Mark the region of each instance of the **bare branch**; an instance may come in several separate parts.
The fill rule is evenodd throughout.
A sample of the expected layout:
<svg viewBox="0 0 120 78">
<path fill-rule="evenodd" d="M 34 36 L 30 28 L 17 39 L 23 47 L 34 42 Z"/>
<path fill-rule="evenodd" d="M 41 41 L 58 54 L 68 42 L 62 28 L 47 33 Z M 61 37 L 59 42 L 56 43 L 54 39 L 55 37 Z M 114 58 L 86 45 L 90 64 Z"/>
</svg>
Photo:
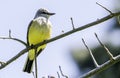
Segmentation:
<svg viewBox="0 0 120 78">
<path fill-rule="evenodd" d="M 73 18 L 71 16 L 70 20 L 71 18 L 71 23 L 74 31 L 75 27 L 73 22 Z"/>
<path fill-rule="evenodd" d="M 101 46 L 105 49 L 107 53 L 110 58 L 110 60 L 114 60 L 114 57 L 113 56 L 107 47 L 101 42 L 96 33 L 95 34 L 95 35 L 97 39 Z"/>
<path fill-rule="evenodd" d="M 111 11 L 102 5 L 97 2 L 95 3 L 100 6 L 111 14 L 113 14 L 112 11 Z"/>
<path fill-rule="evenodd" d="M 82 41 L 90 54 L 94 63 L 96 67 L 100 67 L 99 66 L 93 55 L 91 50 L 89 48 L 85 42 L 83 38 L 82 37 Z"/>
<path fill-rule="evenodd" d="M 0 37 L 0 39 L 7 39 L 16 41 L 21 43 L 27 47 L 27 43 L 17 38 L 12 38 L 11 34 L 11 30 L 9 30 L 9 34 L 8 37 Z"/>
<path fill-rule="evenodd" d="M 1 66 L 0 65 L 0 69 L 4 68 L 5 67 L 9 64 L 14 61 L 19 57 L 24 54 L 29 50 L 32 48 L 30 47 L 28 47 L 24 49 L 17 54 L 12 58 L 10 59 Z"/>
<path fill-rule="evenodd" d="M 114 13 L 102 18 L 91 23 L 89 23 L 83 26 L 79 26 L 81 27 L 75 29 L 62 34 L 50 39 L 51 40 L 47 40 L 43 42 L 39 43 L 35 45 L 31 48 L 31 46 L 29 46 L 27 44 L 23 42 L 26 46 L 27 45 L 27 46 L 26 48 L 21 51 L 19 52 L 21 53 L 19 53 L 12 58 L 7 61 L 4 65 L 0 66 L 0 69 L 4 68 L 6 66 L 17 59 L 18 58 L 25 53 L 31 49 L 35 48 L 40 46 L 54 41 L 62 38 L 76 32 L 83 30 L 96 25 L 106 21 L 116 16 L 119 16 L 120 14 L 120 12 L 115 12 L 117 13 Z M 15 38 L 16 41 L 18 41 L 20 40 Z M 15 39 L 13 38 L 12 38 L 13 40 Z M 0 38 L 1 40 L 1 36 Z M 4 39 L 3 37 L 2 39 Z M 6 39 L 7 39 L 7 38 L 6 37 Z"/>
<path fill-rule="evenodd" d="M 110 67 L 118 62 L 120 62 L 120 55 L 117 56 L 113 59 L 115 60 L 110 61 L 112 60 L 110 60 L 101 65 L 97 68 L 94 69 L 80 77 L 78 78 L 88 78 L 103 71 Z"/>
<path fill-rule="evenodd" d="M 17 38 L 13 38 L 7 37 L 0 37 L 0 39 L 7 39 L 16 41 L 21 43 L 27 47 L 27 44 L 23 41 Z"/>
<path fill-rule="evenodd" d="M 116 16 L 120 15 L 120 12 L 116 12 L 118 13 L 114 13 L 109 15 L 105 17 L 95 21 L 91 23 L 87 24 L 83 26 L 80 26 L 80 27 L 73 30 L 71 30 L 67 32 L 53 38 L 49 40 L 44 41 L 46 42 L 39 43 L 36 45 L 32 47 L 39 46 L 40 46 L 44 44 L 49 43 L 62 38 L 76 32 L 86 29 L 90 27 L 94 26 L 103 22 Z"/>
</svg>

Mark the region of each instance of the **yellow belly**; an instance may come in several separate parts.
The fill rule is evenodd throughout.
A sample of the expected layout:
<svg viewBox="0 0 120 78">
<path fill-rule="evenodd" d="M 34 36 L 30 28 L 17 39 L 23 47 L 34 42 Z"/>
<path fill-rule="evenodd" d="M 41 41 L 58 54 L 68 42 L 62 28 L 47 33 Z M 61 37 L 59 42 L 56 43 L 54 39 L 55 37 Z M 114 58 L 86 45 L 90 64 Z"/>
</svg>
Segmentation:
<svg viewBox="0 0 120 78">
<path fill-rule="evenodd" d="M 44 41 L 44 40 L 48 40 L 50 38 L 51 34 L 51 30 L 50 26 L 46 24 L 42 24 L 40 25 L 36 22 L 35 22 L 31 25 L 33 26 L 30 26 L 28 34 L 28 39 L 29 45 L 34 45 Z M 29 51 L 29 55 L 28 55 L 31 60 L 33 60 L 35 57 L 35 50 L 33 49 Z M 47 46 L 45 45 L 43 45 L 37 48 L 37 52 L 41 49 L 43 49 Z"/>
</svg>

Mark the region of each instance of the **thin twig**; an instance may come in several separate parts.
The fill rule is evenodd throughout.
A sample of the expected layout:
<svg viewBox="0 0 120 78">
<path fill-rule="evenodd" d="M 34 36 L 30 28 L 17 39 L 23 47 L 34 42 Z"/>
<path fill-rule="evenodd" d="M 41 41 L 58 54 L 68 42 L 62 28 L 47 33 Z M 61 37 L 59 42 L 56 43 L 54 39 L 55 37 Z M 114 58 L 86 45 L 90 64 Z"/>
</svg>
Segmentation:
<svg viewBox="0 0 120 78">
<path fill-rule="evenodd" d="M 74 31 L 75 27 L 73 22 L 73 18 L 71 16 L 70 20 L 71 18 L 71 23 Z"/>
<path fill-rule="evenodd" d="M 21 53 L 19 53 L 7 61 L 4 65 L 0 66 L 0 69 L 4 68 L 6 66 L 17 59 L 18 58 L 25 53 L 31 49 L 35 48 L 40 46 L 54 41 L 62 38 L 76 32 L 83 30 L 96 25 L 106 21 L 107 20 L 108 20 L 116 16 L 119 16 L 120 14 L 120 12 L 115 12 L 117 13 L 110 14 L 107 16 L 95 21 L 82 26 L 80 26 L 80 27 L 73 30 L 67 32 L 63 34 L 62 34 L 50 39 L 51 40 L 47 40 L 44 42 L 39 43 L 35 45 L 31 48 L 32 47 L 27 45 L 27 47 L 21 51 L 19 52 Z"/>
<path fill-rule="evenodd" d="M 82 37 L 82 41 L 90 54 L 94 63 L 96 67 L 100 67 L 99 66 L 96 60 L 95 59 L 95 58 L 92 53 L 92 52 L 89 48 L 85 42 L 83 38 Z"/>
<path fill-rule="evenodd" d="M 5 37 L 0 37 L 0 39 L 7 39 L 16 41 L 21 43 L 27 47 L 28 46 L 27 43 L 17 38 Z"/>
<path fill-rule="evenodd" d="M 60 65 L 59 68 L 60 72 L 63 77 L 68 78 L 68 76 L 64 74 L 63 73 Z"/>
<path fill-rule="evenodd" d="M 35 48 L 35 78 L 38 78 L 38 72 L 37 61 L 37 48 Z"/>
<path fill-rule="evenodd" d="M 113 61 L 110 61 L 110 60 L 99 66 L 99 67 L 92 70 L 80 77 L 78 78 L 88 78 L 97 74 L 107 69 L 108 68 L 109 68 L 113 65 L 119 62 L 120 62 L 120 55 L 119 55 L 115 57 Z"/>
<path fill-rule="evenodd" d="M 101 42 L 96 33 L 95 34 L 95 35 L 97 39 L 101 46 L 105 49 L 107 53 L 110 58 L 111 61 L 115 59 L 114 58 L 113 56 L 107 47 Z"/>
<path fill-rule="evenodd" d="M 60 76 L 59 72 L 57 72 L 58 78 L 60 78 Z"/>
<path fill-rule="evenodd" d="M 95 3 L 100 6 L 111 14 L 113 14 L 112 11 L 111 11 L 102 5 L 97 2 Z"/>
<path fill-rule="evenodd" d="M 9 30 L 9 32 L 8 37 L 0 37 L 0 39 L 7 39 L 14 40 L 21 43 L 27 47 L 28 46 L 27 43 L 17 38 L 12 38 L 11 34 L 11 30 Z"/>
<path fill-rule="evenodd" d="M 9 28 L 9 38 L 11 38 L 11 30 Z"/>
</svg>

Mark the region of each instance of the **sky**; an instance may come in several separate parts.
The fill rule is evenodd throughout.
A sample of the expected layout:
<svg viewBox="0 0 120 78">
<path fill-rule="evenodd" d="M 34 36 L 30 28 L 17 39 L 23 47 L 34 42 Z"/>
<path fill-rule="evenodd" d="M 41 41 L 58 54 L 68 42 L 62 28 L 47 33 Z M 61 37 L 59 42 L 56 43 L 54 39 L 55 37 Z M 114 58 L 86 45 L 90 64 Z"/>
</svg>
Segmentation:
<svg viewBox="0 0 120 78">
<path fill-rule="evenodd" d="M 75 28 L 82 26 L 88 23 L 92 22 L 109 14 L 109 13 L 95 3 L 97 2 L 103 5 L 112 10 L 113 5 L 112 4 L 113 0 L 105 0 L 107 1 L 101 0 L 18 0 L 20 1 L 14 0 L 3 0 L 1 1 L 0 2 L 0 19 L 1 23 L 0 28 L 0 37 L 4 37 L 8 36 L 8 33 L 10 29 L 12 31 L 11 36 L 17 38 L 18 38 L 26 42 L 26 38 L 27 28 L 29 23 L 33 18 L 36 12 L 39 8 L 45 8 L 49 10 L 50 12 L 54 12 L 57 14 L 51 17 L 50 18 L 50 22 L 51 20 L 53 26 L 52 28 L 53 32 L 52 33 L 52 37 L 54 37 L 63 33 L 62 31 L 66 32 L 72 30 L 72 26 L 70 18 L 72 17 L 74 22 Z M 57 77 L 57 71 L 59 71 L 59 65 L 62 67 L 64 74 L 68 75 L 70 78 L 74 78 L 79 76 L 80 75 L 81 75 L 79 71 L 76 66 L 71 59 L 69 49 L 76 47 L 83 48 L 84 46 L 81 40 L 81 38 L 83 38 L 87 41 L 88 45 L 95 46 L 93 45 L 98 44 L 95 38 L 94 34 L 95 32 L 101 37 L 99 38 L 104 38 L 105 36 L 105 32 L 111 20 L 108 21 L 93 27 L 84 30 L 73 34 L 53 42 L 48 44 L 45 50 L 39 55 L 38 60 L 38 77 L 40 78 L 44 76 L 46 77 L 50 75 Z M 25 73 L 22 71 L 25 61 L 26 61 L 27 53 L 26 53 L 6 67 L 1 70 L 0 71 L 0 78 L 10 78 L 8 77 L 15 78 L 33 78 L 33 76 L 34 75 Z M 26 47 L 21 43 L 10 40 L 0 40 L 0 61 L 6 62 L 4 61 L 6 61 L 18 53 L 23 49 Z"/>
</svg>

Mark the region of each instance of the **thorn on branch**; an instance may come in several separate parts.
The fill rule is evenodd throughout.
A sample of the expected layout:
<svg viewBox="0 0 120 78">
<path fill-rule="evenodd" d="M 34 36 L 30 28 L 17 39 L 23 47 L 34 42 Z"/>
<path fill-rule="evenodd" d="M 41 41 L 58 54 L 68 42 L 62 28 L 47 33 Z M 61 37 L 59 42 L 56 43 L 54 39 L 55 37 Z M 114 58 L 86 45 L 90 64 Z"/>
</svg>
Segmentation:
<svg viewBox="0 0 120 78">
<path fill-rule="evenodd" d="M 95 3 L 107 11 L 112 15 L 113 15 L 112 11 L 111 11 L 102 5 L 97 2 Z"/>
<path fill-rule="evenodd" d="M 95 34 L 95 35 L 97 39 L 101 46 L 105 49 L 107 53 L 110 58 L 111 61 L 115 60 L 114 59 L 113 55 L 111 53 L 107 47 L 101 42 L 96 33 Z"/>
<path fill-rule="evenodd" d="M 96 67 L 100 67 L 99 66 L 96 60 L 95 59 L 95 58 L 92 53 L 92 52 L 89 48 L 85 42 L 85 41 L 82 37 L 82 41 L 85 46 L 90 54 L 94 63 Z"/>
<path fill-rule="evenodd" d="M 71 16 L 70 20 L 71 18 L 71 22 L 73 30 L 75 29 L 74 23 L 73 22 L 73 18 Z"/>
<path fill-rule="evenodd" d="M 13 38 L 11 36 L 11 30 L 9 28 L 9 38 Z"/>
<path fill-rule="evenodd" d="M 59 68 L 60 72 L 63 77 L 68 78 L 68 76 L 62 73 L 64 72 L 62 70 L 60 65 Z"/>
<path fill-rule="evenodd" d="M 64 33 L 64 30 L 62 30 L 62 33 Z"/>
</svg>

